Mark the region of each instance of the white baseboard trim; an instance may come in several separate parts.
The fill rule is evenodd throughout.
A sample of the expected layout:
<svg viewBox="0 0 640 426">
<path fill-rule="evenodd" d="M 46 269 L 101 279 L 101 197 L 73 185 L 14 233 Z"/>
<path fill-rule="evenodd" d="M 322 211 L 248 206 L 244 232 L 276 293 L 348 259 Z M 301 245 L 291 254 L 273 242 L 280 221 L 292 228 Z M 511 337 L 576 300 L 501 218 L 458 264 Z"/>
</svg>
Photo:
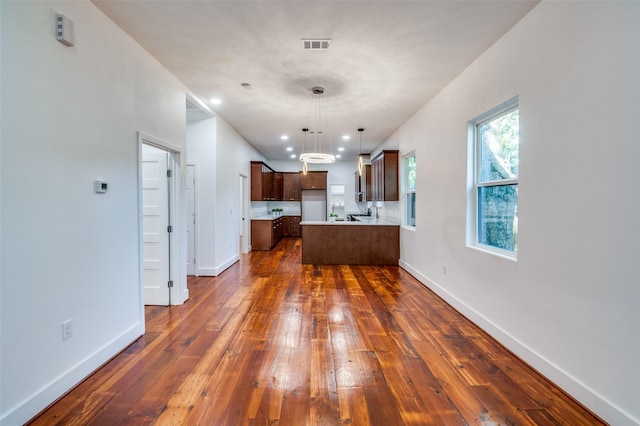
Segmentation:
<svg viewBox="0 0 640 426">
<path fill-rule="evenodd" d="M 216 276 L 215 272 L 216 270 L 216 268 L 208 268 L 198 267 L 197 271 L 196 276 L 200 277 L 201 276 Z"/>
<path fill-rule="evenodd" d="M 230 267 L 231 266 L 240 260 L 240 254 L 236 254 L 216 268 L 216 276 L 220 274 Z"/>
<path fill-rule="evenodd" d="M 144 323 L 139 322 L 83 360 L 35 393 L 30 397 L 6 413 L 0 420 L 0 426 L 11 426 L 24 424 L 99 368 L 110 359 L 125 348 L 139 337 L 144 334 Z"/>
<path fill-rule="evenodd" d="M 216 267 L 210 268 L 212 267 L 206 268 L 198 268 L 197 273 L 198 276 L 217 276 L 223 272 L 235 263 L 240 259 L 240 254 L 236 254 L 220 265 Z"/>
<path fill-rule="evenodd" d="M 434 281 L 403 260 L 399 259 L 399 266 L 408 272 L 424 285 L 434 292 L 462 314 L 535 369 L 597 415 L 610 424 L 627 426 L 640 425 L 640 421 L 588 387 L 578 379 L 572 376 L 513 336 L 456 297 Z"/>
</svg>

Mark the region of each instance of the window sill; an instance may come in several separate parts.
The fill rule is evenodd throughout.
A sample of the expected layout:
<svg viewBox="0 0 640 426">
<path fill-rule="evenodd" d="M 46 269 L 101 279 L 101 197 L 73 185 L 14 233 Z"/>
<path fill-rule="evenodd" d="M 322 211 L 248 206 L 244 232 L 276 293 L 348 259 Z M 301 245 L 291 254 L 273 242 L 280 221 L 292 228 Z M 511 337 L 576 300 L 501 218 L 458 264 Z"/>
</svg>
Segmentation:
<svg viewBox="0 0 640 426">
<path fill-rule="evenodd" d="M 510 252 L 505 250 L 498 249 L 488 246 L 478 244 L 474 245 L 467 245 L 467 247 L 481 252 L 499 257 L 513 262 L 517 262 L 517 253 Z"/>
<path fill-rule="evenodd" d="M 401 228 L 405 230 L 414 232 L 416 231 L 416 227 L 414 226 L 406 225 L 402 225 Z"/>
</svg>

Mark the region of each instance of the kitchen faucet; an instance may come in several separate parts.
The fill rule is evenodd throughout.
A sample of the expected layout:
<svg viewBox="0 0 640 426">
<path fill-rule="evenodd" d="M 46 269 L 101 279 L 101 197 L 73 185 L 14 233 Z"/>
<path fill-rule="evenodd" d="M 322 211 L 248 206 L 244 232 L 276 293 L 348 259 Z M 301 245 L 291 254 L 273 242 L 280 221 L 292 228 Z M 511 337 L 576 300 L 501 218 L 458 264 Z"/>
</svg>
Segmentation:
<svg viewBox="0 0 640 426">
<path fill-rule="evenodd" d="M 375 205 L 370 206 L 368 210 L 369 214 L 372 208 L 375 208 L 375 219 L 378 219 L 379 217 L 378 207 Z"/>
</svg>

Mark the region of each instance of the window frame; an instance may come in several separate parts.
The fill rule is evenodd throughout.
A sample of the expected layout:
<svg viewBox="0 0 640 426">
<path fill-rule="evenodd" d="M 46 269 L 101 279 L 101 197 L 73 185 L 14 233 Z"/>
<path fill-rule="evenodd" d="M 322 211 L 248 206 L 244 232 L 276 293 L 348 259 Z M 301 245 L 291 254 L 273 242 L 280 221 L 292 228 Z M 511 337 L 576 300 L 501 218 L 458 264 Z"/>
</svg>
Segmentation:
<svg viewBox="0 0 640 426">
<path fill-rule="evenodd" d="M 403 155 L 403 173 L 404 195 L 404 207 L 403 224 L 407 229 L 415 230 L 416 228 L 415 219 L 416 221 L 416 216 L 414 213 L 414 224 L 409 224 L 409 217 L 408 200 L 409 194 L 413 194 L 413 207 L 415 212 L 417 194 L 416 190 L 417 186 L 417 159 L 415 154 L 415 150 L 413 150 Z M 414 162 L 416 165 L 416 187 L 412 189 L 409 186 L 409 180 L 408 171 L 409 173 L 408 161 L 410 158 L 414 158 Z"/>
<path fill-rule="evenodd" d="M 472 166 L 472 178 L 470 196 L 472 208 L 468 213 L 472 214 L 473 218 L 467 222 L 472 224 L 471 238 L 468 238 L 468 246 L 486 252 L 511 260 L 517 261 L 517 248 L 513 251 L 508 250 L 486 244 L 480 242 L 480 203 L 479 194 L 480 188 L 492 188 L 502 186 L 514 186 L 519 189 L 519 171 L 517 177 L 513 178 L 485 181 L 481 181 L 481 164 L 482 160 L 481 151 L 482 150 L 479 130 L 481 126 L 520 109 L 519 100 L 517 96 L 508 101 L 490 110 L 468 123 L 469 134 L 472 158 L 470 162 Z M 520 156 L 520 138 L 519 136 L 518 147 L 518 159 Z M 519 198 L 516 202 L 516 210 L 519 204 Z"/>
</svg>

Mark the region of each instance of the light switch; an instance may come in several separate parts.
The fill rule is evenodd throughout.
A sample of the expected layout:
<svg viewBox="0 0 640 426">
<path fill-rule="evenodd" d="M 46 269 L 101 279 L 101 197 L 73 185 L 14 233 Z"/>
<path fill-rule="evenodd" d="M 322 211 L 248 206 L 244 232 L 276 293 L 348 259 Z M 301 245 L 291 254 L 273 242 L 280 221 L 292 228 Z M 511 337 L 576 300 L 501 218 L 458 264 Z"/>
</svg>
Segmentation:
<svg viewBox="0 0 640 426">
<path fill-rule="evenodd" d="M 69 18 L 62 14 L 56 14 L 56 39 L 61 43 L 69 47 L 74 45 L 74 35 L 73 22 Z"/>
<path fill-rule="evenodd" d="M 108 183 L 102 180 L 95 180 L 94 183 L 94 192 L 97 193 L 106 193 L 108 189 Z"/>
</svg>

